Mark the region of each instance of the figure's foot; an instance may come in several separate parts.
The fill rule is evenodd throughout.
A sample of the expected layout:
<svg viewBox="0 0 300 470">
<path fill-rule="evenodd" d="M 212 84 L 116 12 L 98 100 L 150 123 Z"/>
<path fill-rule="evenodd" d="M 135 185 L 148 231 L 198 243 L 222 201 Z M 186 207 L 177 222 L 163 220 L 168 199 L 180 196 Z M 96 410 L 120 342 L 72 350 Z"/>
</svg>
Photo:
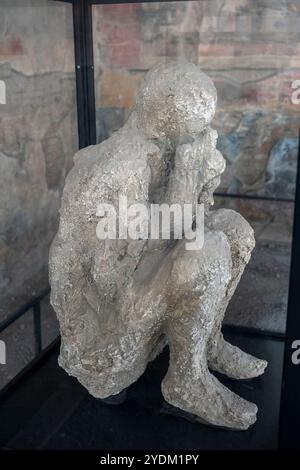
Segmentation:
<svg viewBox="0 0 300 470">
<path fill-rule="evenodd" d="M 246 430 L 256 422 L 257 406 L 253 403 L 249 402 L 235 394 L 223 385 L 211 374 L 206 370 L 202 377 L 195 379 L 191 377 L 182 378 L 179 384 L 178 379 L 174 380 L 167 375 L 162 384 L 162 392 L 166 401 L 170 404 L 192 415 L 196 415 L 199 421 L 212 426 L 234 430 Z"/>
<path fill-rule="evenodd" d="M 251 379 L 259 376 L 263 374 L 268 364 L 266 360 L 259 359 L 243 351 L 237 347 L 225 341 L 222 336 L 215 347 L 208 352 L 207 359 L 209 368 L 220 373 L 225 375 L 230 378 L 240 380 Z"/>
</svg>

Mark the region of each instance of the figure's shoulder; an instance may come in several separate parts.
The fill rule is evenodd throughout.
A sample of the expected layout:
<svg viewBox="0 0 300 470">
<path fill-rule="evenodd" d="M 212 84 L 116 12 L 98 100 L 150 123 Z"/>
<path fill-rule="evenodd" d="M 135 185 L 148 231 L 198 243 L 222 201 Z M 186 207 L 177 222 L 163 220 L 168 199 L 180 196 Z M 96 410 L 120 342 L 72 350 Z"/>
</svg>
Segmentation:
<svg viewBox="0 0 300 470">
<path fill-rule="evenodd" d="M 154 152 L 158 148 L 150 142 L 139 137 L 139 135 L 124 135 L 124 132 L 118 132 L 102 143 L 84 148 L 75 154 L 73 167 L 67 176 L 63 193 L 62 203 L 62 207 L 77 207 L 80 203 L 80 207 L 84 207 L 91 204 L 94 200 L 112 200 L 120 194 L 125 193 L 129 195 L 132 199 L 147 199 L 148 195 L 148 190 L 151 177 L 151 170 L 149 164 L 149 153 Z"/>
<path fill-rule="evenodd" d="M 112 172 L 112 177 L 119 174 L 127 169 L 137 172 L 148 165 L 148 155 L 158 151 L 158 147 L 153 143 L 145 139 L 137 133 L 131 132 L 126 132 L 122 128 L 117 132 L 108 139 L 98 144 L 89 146 L 78 151 L 74 156 L 74 164 L 73 171 L 82 174 L 98 172 Z"/>
</svg>

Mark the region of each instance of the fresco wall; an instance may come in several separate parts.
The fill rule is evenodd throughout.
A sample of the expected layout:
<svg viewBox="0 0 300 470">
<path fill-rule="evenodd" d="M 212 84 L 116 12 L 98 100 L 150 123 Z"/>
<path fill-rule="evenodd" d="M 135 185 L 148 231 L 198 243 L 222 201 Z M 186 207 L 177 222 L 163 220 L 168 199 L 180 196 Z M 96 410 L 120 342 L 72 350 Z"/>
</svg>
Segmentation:
<svg viewBox="0 0 300 470">
<path fill-rule="evenodd" d="M 0 105 L 0 187 L 1 209 L 0 219 L 1 227 L 1 262 L 0 289 L 7 294 L 21 288 L 24 283 L 39 272 L 47 263 L 47 249 L 55 231 L 60 198 L 60 194 L 65 175 L 72 165 L 72 157 L 77 147 L 77 132 L 76 119 L 74 61 L 71 7 L 56 2 L 35 0 L 29 1 L 1 1 L 0 28 L 0 79 L 6 83 L 6 105 Z"/>
<path fill-rule="evenodd" d="M 214 79 L 218 92 L 218 110 L 214 124 L 220 135 L 219 146 L 227 160 L 227 168 L 220 190 L 228 192 L 254 194 L 284 198 L 294 198 L 297 149 L 300 118 L 299 108 L 291 103 L 291 83 L 300 76 L 300 5 L 298 1 L 268 0 L 243 0 L 199 1 L 144 4 L 110 5 L 98 5 L 93 7 L 94 30 L 94 47 L 98 120 L 98 139 L 102 139 L 123 123 L 128 110 L 133 104 L 136 90 L 145 72 L 155 63 L 172 58 L 179 60 L 190 60 L 198 64 Z"/>
</svg>

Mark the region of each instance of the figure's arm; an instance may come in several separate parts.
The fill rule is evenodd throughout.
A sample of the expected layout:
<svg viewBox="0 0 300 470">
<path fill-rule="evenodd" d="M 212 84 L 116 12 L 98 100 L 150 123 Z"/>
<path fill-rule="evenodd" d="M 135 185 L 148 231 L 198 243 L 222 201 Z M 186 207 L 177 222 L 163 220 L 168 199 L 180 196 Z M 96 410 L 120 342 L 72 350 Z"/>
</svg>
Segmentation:
<svg viewBox="0 0 300 470">
<path fill-rule="evenodd" d="M 134 204 L 143 204 L 146 208 L 148 205 L 148 180 L 149 176 L 146 169 L 137 166 L 137 168 L 133 169 L 128 176 L 125 185 L 121 184 L 121 189 L 118 194 L 114 194 L 114 205 L 117 217 L 117 231 L 115 239 L 101 239 L 97 238 L 94 251 L 94 258 L 92 268 L 92 276 L 97 286 L 99 292 L 104 293 L 107 299 L 113 298 L 119 289 L 121 289 L 130 282 L 132 276 L 140 260 L 148 239 L 133 239 L 126 233 L 126 219 L 123 225 L 126 238 L 119 238 L 119 216 L 121 215 L 119 211 L 119 202 L 121 197 L 128 208 Z M 98 223 L 104 222 L 98 217 Z"/>
<path fill-rule="evenodd" d="M 177 147 L 175 155 L 174 167 L 169 179 L 169 185 L 167 193 L 167 197 L 170 203 L 197 203 L 199 195 L 207 181 L 213 174 L 213 169 L 210 162 L 212 161 L 211 152 L 215 152 L 217 133 L 212 129 L 208 127 L 198 137 L 193 139 L 191 142 L 182 144 Z"/>
<path fill-rule="evenodd" d="M 166 195 L 166 202 L 169 204 L 177 203 L 181 205 L 188 203 L 196 203 L 199 193 L 201 185 L 201 176 L 200 172 L 203 155 L 199 150 L 199 146 L 197 140 L 192 143 L 184 144 L 179 145 L 176 150 L 174 160 L 174 166 L 169 178 L 169 182 Z"/>
</svg>

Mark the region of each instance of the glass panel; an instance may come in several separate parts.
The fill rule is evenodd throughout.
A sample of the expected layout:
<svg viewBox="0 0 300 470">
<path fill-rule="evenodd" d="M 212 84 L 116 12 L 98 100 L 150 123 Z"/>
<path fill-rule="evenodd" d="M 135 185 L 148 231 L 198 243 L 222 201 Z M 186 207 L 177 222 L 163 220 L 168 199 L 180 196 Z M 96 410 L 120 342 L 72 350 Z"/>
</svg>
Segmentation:
<svg viewBox="0 0 300 470">
<path fill-rule="evenodd" d="M 294 203 L 226 197 L 216 196 L 215 201 L 215 209 L 220 207 L 235 210 L 244 216 L 255 230 L 256 245 L 249 263 L 245 270 L 234 296 L 229 304 L 226 315 L 226 323 L 271 331 L 280 334 L 285 332 L 288 294 L 293 220 Z"/>
<path fill-rule="evenodd" d="M 300 116 L 299 107 L 292 103 L 292 82 L 299 77 L 300 62 L 299 58 L 300 38 L 298 30 L 300 7 L 293 2 L 268 2 L 206 0 L 200 1 L 111 5 L 93 5 L 93 20 L 97 130 L 98 143 L 108 137 L 123 125 L 135 100 L 135 94 L 146 72 L 157 62 L 170 59 L 187 60 L 199 65 L 213 80 L 218 92 L 218 107 L 213 123 L 219 134 L 218 147 L 226 158 L 227 166 L 215 199 L 216 207 L 235 208 L 254 226 L 257 246 L 227 313 L 225 322 L 283 333 L 285 328 L 296 170 Z M 263 197 L 270 198 L 275 202 L 258 200 Z M 258 198 L 257 202 L 247 199 L 243 196 Z M 240 198 L 229 198 L 236 194 Z"/>
<path fill-rule="evenodd" d="M 48 283 L 48 252 L 50 243 L 56 230 L 61 193 L 65 177 L 72 165 L 72 158 L 78 146 L 77 136 L 72 6 L 66 3 L 43 0 L 2 0 L 0 7 L 0 80 L 2 92 L 0 110 L 0 195 L 1 202 L 0 223 L 1 228 L 0 247 L 0 259 L 1 265 L 0 284 L 1 294 L 0 321 L 41 291 Z M 14 346 L 8 344 L 8 350 Z"/>
<path fill-rule="evenodd" d="M 34 359 L 35 355 L 34 327 L 33 318 L 33 311 L 29 310 L 0 334 L 0 340 L 4 346 L 5 353 L 3 358 L 0 357 L 0 366 L 1 370 L 0 379 L 0 390 L 12 380 L 28 363 Z"/>
</svg>

